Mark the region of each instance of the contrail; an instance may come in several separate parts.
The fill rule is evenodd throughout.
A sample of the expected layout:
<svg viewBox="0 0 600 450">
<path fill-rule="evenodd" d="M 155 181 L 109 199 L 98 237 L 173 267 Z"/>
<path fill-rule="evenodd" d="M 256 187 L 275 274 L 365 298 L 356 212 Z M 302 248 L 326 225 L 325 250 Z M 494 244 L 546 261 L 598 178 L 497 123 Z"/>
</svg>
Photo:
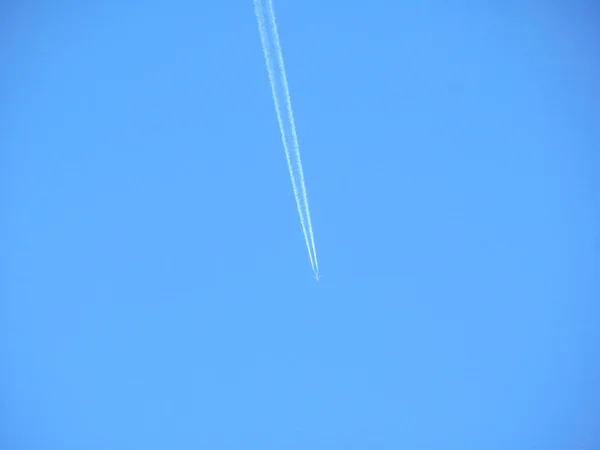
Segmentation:
<svg viewBox="0 0 600 450">
<path fill-rule="evenodd" d="M 276 89 L 276 84 L 269 47 L 269 42 L 265 25 L 264 16 L 261 0 L 254 0 L 254 6 L 260 34 L 262 47 L 273 97 L 274 104 L 282 139 L 295 199 L 299 215 L 311 266 L 314 272 L 318 270 L 314 261 L 309 241 L 309 237 L 301 204 L 301 199 L 296 182 L 290 154 L 288 147 L 285 130 L 279 104 L 279 100 Z M 300 179 L 303 180 L 303 175 Z M 295 136 L 295 129 L 293 132 Z M 299 167 L 301 172 L 301 165 Z"/>
<path fill-rule="evenodd" d="M 301 192 L 305 210 L 306 220 L 308 227 L 314 260 L 315 269 L 318 273 L 318 262 L 316 252 L 308 201 L 307 192 L 305 184 L 303 170 L 300 155 L 299 146 L 292 109 L 290 96 L 282 53 L 272 0 L 267 0 L 268 12 L 273 38 L 276 56 L 279 64 L 280 76 L 282 81 L 288 117 L 291 127 L 291 131 L 293 143 L 293 150 L 295 157 L 298 172 L 300 179 Z"/>
</svg>

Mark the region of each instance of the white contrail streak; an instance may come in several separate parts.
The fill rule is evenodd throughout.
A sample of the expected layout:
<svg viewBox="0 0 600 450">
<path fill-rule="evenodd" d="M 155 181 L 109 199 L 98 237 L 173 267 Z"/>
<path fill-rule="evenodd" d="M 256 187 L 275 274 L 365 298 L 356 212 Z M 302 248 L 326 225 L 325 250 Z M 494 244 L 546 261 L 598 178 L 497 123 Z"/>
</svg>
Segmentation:
<svg viewBox="0 0 600 450">
<path fill-rule="evenodd" d="M 288 117 L 291 127 L 291 131 L 293 143 L 293 149 L 300 181 L 300 188 L 304 205 L 309 234 L 312 247 L 315 269 L 318 273 L 318 262 L 317 258 L 310 214 L 308 200 L 303 171 L 300 155 L 299 146 L 292 109 L 290 96 L 282 53 L 272 0 L 267 0 L 268 14 L 270 20 L 270 24 L 273 36 L 275 51 L 279 65 L 280 75 L 282 81 Z"/>
<path fill-rule="evenodd" d="M 297 187 L 293 168 L 287 141 L 276 88 L 275 73 L 272 66 L 272 61 L 269 49 L 269 42 L 267 34 L 261 0 L 254 0 L 254 6 L 260 34 L 262 47 L 273 97 L 274 104 L 282 139 L 291 181 L 303 232 L 312 269 L 314 271 L 318 270 L 313 259 L 313 255 L 309 241 L 309 236 L 306 225 L 301 203 L 301 197 Z"/>
</svg>

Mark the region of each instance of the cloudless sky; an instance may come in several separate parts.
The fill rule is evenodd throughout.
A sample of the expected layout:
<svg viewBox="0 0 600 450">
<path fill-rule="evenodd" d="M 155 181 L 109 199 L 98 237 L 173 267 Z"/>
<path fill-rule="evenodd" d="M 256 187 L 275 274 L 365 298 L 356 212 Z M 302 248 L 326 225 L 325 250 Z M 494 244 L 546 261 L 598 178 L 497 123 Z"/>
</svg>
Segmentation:
<svg viewBox="0 0 600 450">
<path fill-rule="evenodd" d="M 0 12 L 0 447 L 13 450 L 128 449 L 323 449 L 592 450 L 600 448 L 599 278 L 600 100 L 598 11 L 580 1 L 551 6 L 533 2 L 480 2 L 479 6 L 443 1 L 274 1 L 300 143 L 321 272 L 320 283 L 312 276 L 289 180 L 251 1 L 148 1 L 80 2 L 65 6 L 10 2 Z"/>
</svg>

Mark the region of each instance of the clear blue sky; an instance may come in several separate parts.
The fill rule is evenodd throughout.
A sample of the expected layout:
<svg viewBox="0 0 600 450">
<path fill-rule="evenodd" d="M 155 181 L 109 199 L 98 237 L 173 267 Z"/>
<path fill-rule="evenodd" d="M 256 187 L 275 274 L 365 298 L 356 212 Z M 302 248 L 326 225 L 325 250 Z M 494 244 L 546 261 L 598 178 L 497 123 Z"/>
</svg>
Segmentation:
<svg viewBox="0 0 600 450">
<path fill-rule="evenodd" d="M 292 194 L 251 1 L 148 1 L 82 3 L 73 7 L 3 6 L 0 36 L 0 239 L 0 447 L 13 450 L 128 449 L 273 449 L 592 450 L 600 448 L 599 277 L 600 104 L 598 12 L 569 3 L 553 7 L 524 2 L 512 9 L 487 2 L 468 8 L 447 1 L 409 2 L 274 1 L 304 164 L 322 280 L 313 279 Z"/>
</svg>

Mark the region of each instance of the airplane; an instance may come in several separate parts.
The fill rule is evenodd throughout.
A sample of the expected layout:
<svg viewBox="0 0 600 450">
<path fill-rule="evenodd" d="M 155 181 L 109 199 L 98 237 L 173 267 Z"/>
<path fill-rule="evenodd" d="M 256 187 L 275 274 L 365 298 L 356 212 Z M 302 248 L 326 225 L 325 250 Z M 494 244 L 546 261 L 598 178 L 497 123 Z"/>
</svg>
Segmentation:
<svg viewBox="0 0 600 450">
<path fill-rule="evenodd" d="M 316 273 L 315 274 L 315 278 L 318 282 L 320 280 L 320 276 L 318 272 Z"/>
</svg>

